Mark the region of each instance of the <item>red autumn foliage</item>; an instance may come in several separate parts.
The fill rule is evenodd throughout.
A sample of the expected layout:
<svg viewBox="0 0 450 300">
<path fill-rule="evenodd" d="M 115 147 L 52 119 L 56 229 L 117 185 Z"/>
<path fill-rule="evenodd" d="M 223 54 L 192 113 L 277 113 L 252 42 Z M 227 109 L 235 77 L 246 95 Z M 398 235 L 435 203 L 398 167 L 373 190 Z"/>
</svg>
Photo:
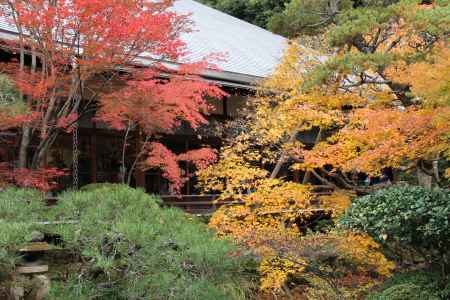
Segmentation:
<svg viewBox="0 0 450 300">
<path fill-rule="evenodd" d="M 169 133 L 181 125 L 181 121 L 185 121 L 194 129 L 203 124 L 207 123 L 205 116 L 211 108 L 205 97 L 223 98 L 226 94 L 216 86 L 207 82 L 193 72 L 197 71 L 198 65 L 193 65 L 192 73 L 188 73 L 188 66 L 183 66 L 183 74 L 179 72 L 169 79 L 156 78 L 152 70 L 135 74 L 136 79 L 127 81 L 125 87 L 116 92 L 104 94 L 100 100 L 101 106 L 96 118 L 106 123 L 111 127 L 118 130 L 124 130 L 130 122 L 136 124 L 149 135 L 162 132 Z"/>
<path fill-rule="evenodd" d="M 149 168 L 157 168 L 161 169 L 163 173 L 163 177 L 167 179 L 171 184 L 172 188 L 176 191 L 180 190 L 185 181 L 182 175 L 181 170 L 177 162 L 177 158 L 175 154 L 160 143 L 152 143 L 150 146 L 150 151 L 145 163 Z"/>
<path fill-rule="evenodd" d="M 0 185 L 15 185 L 20 187 L 37 189 L 46 192 L 52 190 L 58 186 L 57 178 L 66 175 L 65 171 L 54 168 L 42 168 L 35 170 L 26 169 L 26 168 L 13 169 L 8 166 L 8 164 L 0 163 Z"/>
<path fill-rule="evenodd" d="M 178 194 L 184 183 L 189 179 L 188 174 L 183 174 L 178 162 L 185 161 L 192 162 L 199 170 L 206 167 L 217 159 L 216 151 L 209 148 L 204 148 L 193 150 L 177 155 L 164 146 L 163 144 L 154 142 L 149 145 L 150 150 L 147 158 L 144 164 L 149 168 L 160 168 L 163 172 L 163 177 L 167 179 L 171 184 L 172 189 Z"/>
<path fill-rule="evenodd" d="M 210 164 L 215 162 L 217 159 L 217 151 L 213 149 L 209 148 L 200 148 L 202 149 L 192 150 L 187 152 L 179 155 L 177 157 L 179 161 L 188 161 L 193 163 L 197 168 L 198 169 L 203 169 L 210 165 Z"/>
<path fill-rule="evenodd" d="M 170 10 L 174 0 L 151 1 L 141 0 L 67 0 L 62 6 L 47 0 L 16 0 L 5 2 L 0 7 L 0 14 L 19 31 L 17 40 L 9 41 L 8 45 L 20 53 L 32 51 L 36 56 L 36 63 L 29 66 L 13 61 L 0 67 L 2 71 L 11 77 L 27 104 L 27 118 L 34 117 L 24 123 L 25 115 L 10 120 L 0 114 L 0 130 L 13 127 L 30 132 L 39 142 L 30 160 L 26 151 L 32 138 L 22 138 L 19 147 L 19 164 L 22 169 L 30 168 L 43 177 L 48 176 L 40 171 L 46 155 L 59 134 L 71 131 L 74 123 L 86 113 L 98 108 L 96 119 L 106 123 L 113 129 L 142 132 L 148 141 L 162 134 L 171 133 L 184 123 L 195 129 L 208 122 L 205 117 L 210 108 L 205 99 L 209 97 L 221 98 L 225 95 L 219 88 L 202 79 L 200 75 L 204 69 L 215 69 L 210 60 L 224 59 L 214 53 L 199 62 L 181 65 L 174 69 L 169 69 L 156 61 L 181 61 L 186 52 L 185 45 L 179 36 L 183 33 L 188 33 L 193 29 L 188 15 L 179 15 Z M 180 176 L 177 156 L 169 151 L 155 146 L 143 157 L 150 157 L 138 166 L 150 162 L 146 167 L 160 166 L 178 191 L 184 180 Z M 192 157 L 196 166 L 204 166 L 212 157 L 209 151 L 202 150 Z M 14 178 L 14 182 L 33 182 L 28 179 L 20 180 Z M 150 64 L 144 69 L 140 67 L 143 61 Z M 145 150 L 146 143 L 141 143 Z"/>
</svg>

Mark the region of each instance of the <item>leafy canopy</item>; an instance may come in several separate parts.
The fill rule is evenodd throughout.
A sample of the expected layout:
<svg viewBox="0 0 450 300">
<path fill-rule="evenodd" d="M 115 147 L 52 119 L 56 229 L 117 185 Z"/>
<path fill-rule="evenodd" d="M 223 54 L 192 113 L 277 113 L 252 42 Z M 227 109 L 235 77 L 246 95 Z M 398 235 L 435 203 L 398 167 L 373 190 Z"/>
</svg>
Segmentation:
<svg viewBox="0 0 450 300">
<path fill-rule="evenodd" d="M 268 23 L 272 16 L 279 12 L 283 10 L 285 4 L 289 2 L 289 0 L 250 0 L 246 1 L 234 0 L 201 0 L 200 2 L 204 3 L 217 9 L 225 12 L 238 18 L 254 24 L 264 28 L 268 27 Z"/>
</svg>

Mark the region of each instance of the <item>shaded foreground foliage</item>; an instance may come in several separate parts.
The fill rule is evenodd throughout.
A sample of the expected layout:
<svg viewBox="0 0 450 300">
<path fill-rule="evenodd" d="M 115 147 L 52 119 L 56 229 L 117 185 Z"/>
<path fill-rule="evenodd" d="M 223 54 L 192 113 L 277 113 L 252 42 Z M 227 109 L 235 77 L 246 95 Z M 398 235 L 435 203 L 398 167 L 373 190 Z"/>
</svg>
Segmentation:
<svg viewBox="0 0 450 300">
<path fill-rule="evenodd" d="M 189 218 L 182 212 L 176 209 L 163 209 L 158 206 L 158 199 L 150 196 L 141 191 L 119 185 L 95 188 L 90 191 L 70 192 L 63 195 L 57 205 L 49 209 L 44 207 L 41 194 L 26 190 L 8 189 L 0 194 L 1 215 L 0 244 L 2 250 L 0 256 L 1 269 L 4 281 L 19 259 L 14 252 L 27 241 L 33 230 L 59 236 L 63 247 L 78 256 L 81 262 L 66 279 L 52 284 L 51 299 L 231 299 L 244 299 L 250 286 L 252 260 L 240 255 L 229 242 L 216 239 L 213 233 L 202 224 Z M 34 222 L 43 220 L 60 221 L 78 220 L 77 224 L 40 225 Z"/>
<path fill-rule="evenodd" d="M 450 295 L 450 282 L 448 281 L 442 284 L 443 280 L 442 276 L 434 272 L 419 270 L 421 271 L 414 271 L 398 274 L 387 280 L 381 287 L 379 292 L 374 292 L 367 297 L 367 300 L 401 300 L 405 299 L 412 300 L 419 300 L 426 299 L 430 300 L 449 299 Z"/>
</svg>

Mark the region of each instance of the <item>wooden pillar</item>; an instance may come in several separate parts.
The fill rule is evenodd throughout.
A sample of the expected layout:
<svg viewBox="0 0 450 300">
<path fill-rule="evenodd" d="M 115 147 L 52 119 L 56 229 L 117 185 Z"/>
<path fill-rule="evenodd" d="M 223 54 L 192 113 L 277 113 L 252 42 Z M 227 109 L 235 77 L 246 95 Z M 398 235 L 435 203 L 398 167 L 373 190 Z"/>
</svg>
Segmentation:
<svg viewBox="0 0 450 300">
<path fill-rule="evenodd" d="M 191 194 L 191 183 L 189 179 L 186 183 L 186 194 L 189 195 Z M 189 174 L 190 170 L 189 171 L 190 164 L 187 160 L 186 163 L 186 169 L 185 167 L 186 176 L 187 176 L 191 175 Z M 189 142 L 188 138 L 186 138 L 185 143 L 185 152 L 188 152 L 189 150 Z"/>
<path fill-rule="evenodd" d="M 94 121 L 93 123 L 93 127 L 90 132 L 90 154 L 89 152 L 90 160 L 90 182 L 92 183 L 96 183 L 97 181 L 97 134 L 96 125 Z"/>
<path fill-rule="evenodd" d="M 225 97 L 223 100 L 223 115 L 226 119 L 228 116 L 228 98 Z"/>
<path fill-rule="evenodd" d="M 136 166 L 134 173 L 135 173 L 135 177 L 136 187 L 139 187 L 144 189 L 145 191 L 146 187 L 146 183 L 145 172 L 138 167 L 140 166 Z M 143 138 L 141 132 L 139 132 L 139 135 L 136 142 L 136 155 L 138 156 L 143 146 Z"/>
</svg>

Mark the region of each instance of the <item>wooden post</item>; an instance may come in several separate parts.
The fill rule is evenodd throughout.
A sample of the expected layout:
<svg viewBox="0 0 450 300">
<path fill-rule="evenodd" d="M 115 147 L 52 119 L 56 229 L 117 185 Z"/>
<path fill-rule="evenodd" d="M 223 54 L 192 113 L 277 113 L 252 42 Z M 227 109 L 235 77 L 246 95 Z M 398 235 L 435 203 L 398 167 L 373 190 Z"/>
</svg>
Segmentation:
<svg viewBox="0 0 450 300">
<path fill-rule="evenodd" d="M 144 189 L 145 191 L 146 187 L 146 183 L 145 172 L 140 169 L 139 166 L 136 166 L 134 173 L 135 173 L 135 179 L 136 187 L 139 187 Z M 140 131 L 136 142 L 136 155 L 138 156 L 143 145 L 142 135 Z"/>
<path fill-rule="evenodd" d="M 223 115 L 226 119 L 228 116 L 228 98 L 224 98 L 223 101 Z"/>
<path fill-rule="evenodd" d="M 96 183 L 97 181 L 97 133 L 96 126 L 95 122 L 92 122 L 93 126 L 91 130 L 90 139 L 90 166 L 91 164 L 90 173 L 90 179 L 91 183 Z"/>
<path fill-rule="evenodd" d="M 189 179 L 186 183 L 186 194 L 189 195 L 191 194 L 191 183 Z M 185 168 L 186 176 L 189 176 L 189 170 L 190 164 L 187 160 L 186 162 L 186 166 Z M 188 152 L 189 150 L 189 142 L 188 138 L 186 138 L 185 143 L 185 152 Z"/>
</svg>

